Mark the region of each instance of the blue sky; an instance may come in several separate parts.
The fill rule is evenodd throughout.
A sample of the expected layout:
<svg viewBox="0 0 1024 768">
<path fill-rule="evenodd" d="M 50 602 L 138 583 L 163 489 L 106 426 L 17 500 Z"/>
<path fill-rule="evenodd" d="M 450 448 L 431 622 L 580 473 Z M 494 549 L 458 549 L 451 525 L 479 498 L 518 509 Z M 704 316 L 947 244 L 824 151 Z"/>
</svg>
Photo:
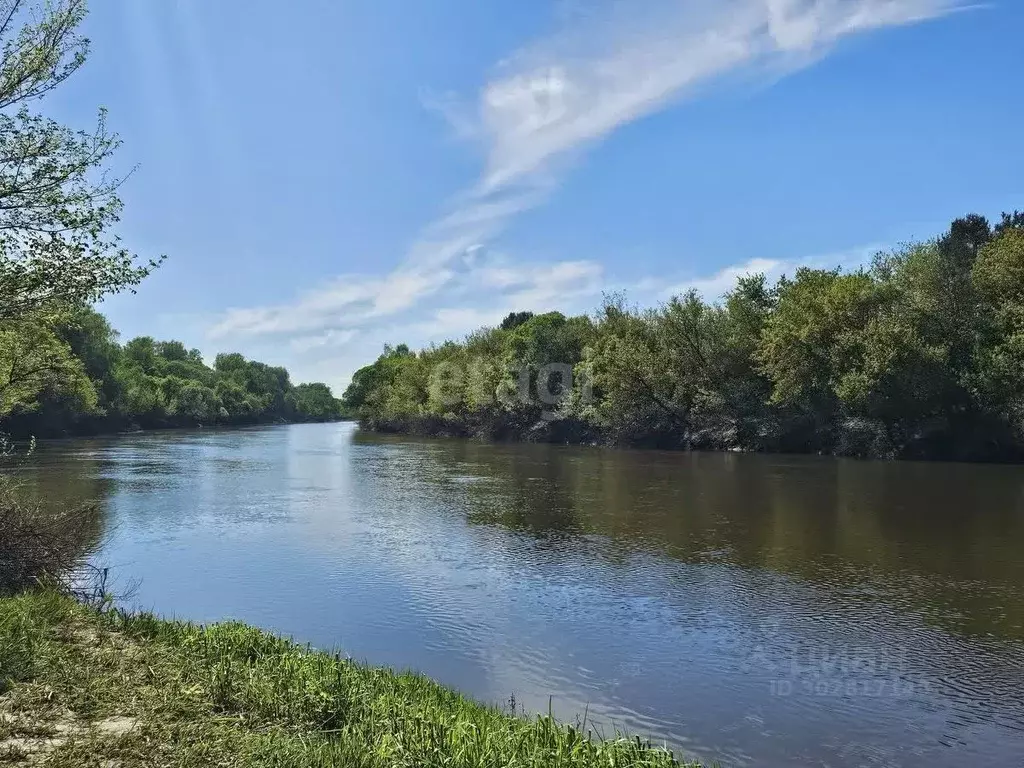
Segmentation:
<svg viewBox="0 0 1024 768">
<path fill-rule="evenodd" d="M 387 342 L 416 345 L 458 337 L 515 309 L 589 311 L 600 305 L 602 291 L 624 290 L 639 304 L 655 303 L 691 284 L 715 296 L 740 272 L 790 272 L 797 264 L 855 264 L 875 249 L 938 233 L 957 214 L 1024 208 L 1024 155 L 1019 150 L 1024 111 L 1018 75 L 1024 70 L 1024 3 L 1006 0 L 979 6 L 944 0 L 297 0 L 95 0 L 86 30 L 95 48 L 89 64 L 45 106 L 61 120 L 86 128 L 102 104 L 125 143 L 116 161 L 121 171 L 139 166 L 124 188 L 123 238 L 144 256 L 167 254 L 167 263 L 132 296 L 118 296 L 100 306 L 125 338 L 145 334 L 178 339 L 205 352 L 236 351 L 290 368 L 296 381 L 319 379 L 340 387 Z"/>
</svg>

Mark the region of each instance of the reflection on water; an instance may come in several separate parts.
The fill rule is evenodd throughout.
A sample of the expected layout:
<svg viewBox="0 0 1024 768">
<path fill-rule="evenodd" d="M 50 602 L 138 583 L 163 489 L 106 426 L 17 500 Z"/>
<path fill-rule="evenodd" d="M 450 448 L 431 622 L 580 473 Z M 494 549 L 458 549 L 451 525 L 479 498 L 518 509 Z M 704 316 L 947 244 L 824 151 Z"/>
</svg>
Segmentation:
<svg viewBox="0 0 1024 768">
<path fill-rule="evenodd" d="M 43 525 L 52 525 L 55 512 L 72 514 L 75 528 L 67 539 L 77 551 L 71 552 L 62 548 L 61 552 L 77 561 L 85 562 L 101 548 L 109 519 L 102 503 L 98 505 L 91 502 L 105 502 L 113 491 L 114 485 L 102 476 L 100 464 L 95 454 L 79 446 L 64 446 L 61 465 L 70 465 L 70 472 L 62 466 L 55 472 L 43 470 L 40 463 L 20 455 L 4 458 L 0 466 L 5 487 L 13 492 L 25 512 L 31 516 L 38 516 Z M 7 533 L 0 529 L 0 538 Z"/>
<path fill-rule="evenodd" d="M 147 435 L 46 445 L 25 477 L 61 504 L 84 498 L 104 499 L 108 534 L 100 558 L 126 580 L 142 580 L 137 600 L 145 607 L 202 621 L 236 617 L 377 663 L 417 669 L 486 701 L 502 702 L 512 694 L 527 707 L 572 717 L 586 710 L 606 727 L 636 730 L 723 765 L 943 766 L 983 760 L 994 765 L 1014 765 L 1024 751 L 1024 475 L 1017 467 L 858 462 L 799 457 L 631 452 L 545 446 L 495 446 L 459 441 L 417 441 L 364 436 L 345 424 Z"/>
</svg>

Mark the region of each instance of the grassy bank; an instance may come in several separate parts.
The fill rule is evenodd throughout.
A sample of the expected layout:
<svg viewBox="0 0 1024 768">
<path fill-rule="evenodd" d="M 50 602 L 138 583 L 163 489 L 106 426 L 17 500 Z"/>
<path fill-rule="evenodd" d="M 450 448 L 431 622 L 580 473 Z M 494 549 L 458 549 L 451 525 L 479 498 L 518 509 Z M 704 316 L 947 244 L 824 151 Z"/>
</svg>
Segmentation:
<svg viewBox="0 0 1024 768">
<path fill-rule="evenodd" d="M 55 594 L 30 594 L 0 600 L 0 763 L 81 768 L 85 766 L 400 766 L 679 766 L 669 754 L 634 739 L 599 741 L 582 728 L 563 726 L 546 717 L 527 720 L 479 705 L 420 676 L 367 667 L 330 654 L 313 651 L 239 623 L 204 627 L 160 620 L 148 615 L 100 614 Z"/>
</svg>

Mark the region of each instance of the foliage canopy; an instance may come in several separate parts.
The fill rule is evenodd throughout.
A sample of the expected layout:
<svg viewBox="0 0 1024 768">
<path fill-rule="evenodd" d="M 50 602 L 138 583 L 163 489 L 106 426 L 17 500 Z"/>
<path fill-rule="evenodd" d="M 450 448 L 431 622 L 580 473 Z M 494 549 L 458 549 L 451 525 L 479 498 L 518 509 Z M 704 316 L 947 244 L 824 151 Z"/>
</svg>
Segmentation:
<svg viewBox="0 0 1024 768">
<path fill-rule="evenodd" d="M 629 307 L 622 297 L 610 296 L 594 318 L 520 312 L 509 314 L 499 327 L 480 329 L 461 343 L 450 342 L 412 354 L 403 346 L 393 348 L 357 373 L 343 400 L 369 428 L 531 440 L 580 441 L 664 447 L 803 451 L 891 457 L 1024 458 L 1024 214 L 1004 214 L 996 227 L 977 214 L 956 220 L 941 237 L 878 255 L 870 266 L 854 271 L 801 268 L 771 285 L 764 275 L 743 276 L 720 302 L 709 302 L 693 291 L 647 311 Z M 552 369 L 571 372 L 558 375 L 552 403 Z"/>
</svg>

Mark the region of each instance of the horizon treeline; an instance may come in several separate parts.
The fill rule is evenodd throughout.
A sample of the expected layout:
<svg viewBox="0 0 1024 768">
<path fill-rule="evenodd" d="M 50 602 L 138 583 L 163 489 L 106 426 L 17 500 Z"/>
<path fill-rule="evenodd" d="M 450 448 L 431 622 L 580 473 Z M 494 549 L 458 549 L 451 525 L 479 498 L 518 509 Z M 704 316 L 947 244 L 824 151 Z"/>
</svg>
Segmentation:
<svg viewBox="0 0 1024 768">
<path fill-rule="evenodd" d="M 375 362 L 357 371 L 342 401 L 370 430 L 664 448 L 805 452 L 874 457 L 1016 460 L 1024 458 L 1024 214 L 1014 211 L 993 224 L 975 213 L 954 221 L 948 231 L 933 240 L 878 254 L 870 265 L 852 271 L 801 268 L 771 284 L 764 275 L 745 276 L 718 302 L 705 301 L 695 290 L 648 310 L 629 306 L 623 296 L 610 296 L 595 317 L 512 312 L 499 327 L 480 329 L 459 343 L 449 342 L 414 353 L 405 345 L 389 346 Z"/>
<path fill-rule="evenodd" d="M 325 383 L 293 384 L 285 367 L 270 366 L 235 353 L 218 353 L 212 367 L 207 365 L 198 349 L 187 349 L 181 341 L 157 341 L 150 337 L 137 337 L 122 345 L 104 316 L 89 307 L 63 313 L 43 328 L 24 323 L 0 327 L 0 362 L 10 361 L 6 387 L 0 387 L 0 433 L 42 437 L 69 434 L 89 434 L 133 429 L 225 425 L 247 425 L 286 421 L 329 421 L 342 417 L 341 404 Z"/>
</svg>

